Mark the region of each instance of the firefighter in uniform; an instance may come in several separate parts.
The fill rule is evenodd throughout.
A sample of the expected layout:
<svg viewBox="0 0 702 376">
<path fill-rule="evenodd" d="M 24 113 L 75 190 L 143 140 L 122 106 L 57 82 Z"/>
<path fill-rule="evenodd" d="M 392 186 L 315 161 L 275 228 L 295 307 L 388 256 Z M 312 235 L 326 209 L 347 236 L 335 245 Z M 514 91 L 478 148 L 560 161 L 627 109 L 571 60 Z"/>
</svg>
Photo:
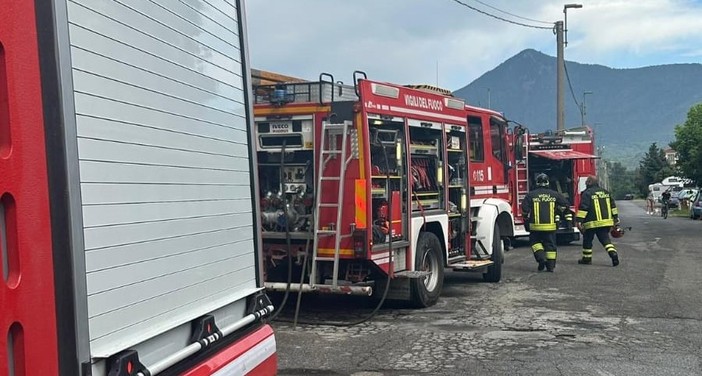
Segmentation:
<svg viewBox="0 0 702 376">
<path fill-rule="evenodd" d="M 548 272 L 553 272 L 556 264 L 557 253 L 556 242 L 556 233 L 560 217 L 559 213 L 564 215 L 567 220 L 572 223 L 572 214 L 568 208 L 569 204 L 563 195 L 549 188 L 549 177 L 541 172 L 536 178 L 537 188 L 529 192 L 522 201 L 521 208 L 526 227 L 529 232 L 529 238 L 533 253 L 538 265 L 538 270 L 542 272 L 545 268 Z"/>
<path fill-rule="evenodd" d="M 596 236 L 610 256 L 613 266 L 617 266 L 619 263 L 618 255 L 615 247 L 612 243 L 609 234 L 610 229 L 614 226 L 619 224 L 618 211 L 614 200 L 608 191 L 599 186 L 597 176 L 589 176 L 586 181 L 586 190 L 582 192 L 576 220 L 578 228 L 583 234 L 583 246 L 582 257 L 577 263 L 588 265 L 592 263 L 592 250 L 594 237 Z"/>
</svg>

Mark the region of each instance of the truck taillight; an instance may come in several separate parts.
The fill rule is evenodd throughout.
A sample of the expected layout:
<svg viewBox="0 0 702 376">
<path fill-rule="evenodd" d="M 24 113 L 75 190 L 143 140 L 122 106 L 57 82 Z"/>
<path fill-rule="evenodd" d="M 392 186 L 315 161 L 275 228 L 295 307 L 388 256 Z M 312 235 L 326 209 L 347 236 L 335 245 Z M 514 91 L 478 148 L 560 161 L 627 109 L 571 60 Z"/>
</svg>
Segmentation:
<svg viewBox="0 0 702 376">
<path fill-rule="evenodd" d="M 367 248 L 369 244 L 368 242 L 367 231 L 366 229 L 358 229 L 353 232 L 354 253 L 354 257 L 359 258 L 364 258 L 367 253 Z"/>
</svg>

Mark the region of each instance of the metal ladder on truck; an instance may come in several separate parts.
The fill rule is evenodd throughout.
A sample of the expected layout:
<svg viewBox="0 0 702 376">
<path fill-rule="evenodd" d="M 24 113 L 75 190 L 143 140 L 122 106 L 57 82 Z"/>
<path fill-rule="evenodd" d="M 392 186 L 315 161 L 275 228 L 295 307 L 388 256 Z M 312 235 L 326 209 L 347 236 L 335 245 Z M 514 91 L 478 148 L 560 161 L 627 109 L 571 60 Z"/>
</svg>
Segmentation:
<svg viewBox="0 0 702 376">
<path fill-rule="evenodd" d="M 527 132 L 526 134 L 518 137 L 524 137 L 524 143 L 522 153 L 524 159 L 516 161 L 516 186 L 517 208 L 521 207 L 521 204 L 526 195 L 529 191 L 529 162 L 528 164 L 529 156 L 529 135 Z"/>
<path fill-rule="evenodd" d="M 340 247 L 342 238 L 351 234 L 342 235 L 342 222 L 344 190 L 344 180 L 349 162 L 358 155 L 357 149 L 349 151 L 349 136 L 353 137 L 350 143 L 357 142 L 350 133 L 356 131 L 352 129 L 352 122 L 346 121 L 340 124 L 335 124 L 324 122 L 322 125 L 316 186 L 315 190 L 314 229 L 313 254 L 310 272 L 310 286 L 316 289 L 317 267 L 318 261 L 333 261 L 333 267 L 332 290 L 338 290 L 338 278 Z M 333 257 L 319 257 L 318 252 L 320 239 L 333 237 L 334 253 Z M 336 209 L 336 221 L 322 227 L 321 212 Z M 326 194 L 334 185 L 338 188 L 335 201 L 323 201 L 323 196 L 328 200 L 334 194 Z M 338 170 L 328 168 L 329 161 L 338 159 L 339 163 Z"/>
</svg>

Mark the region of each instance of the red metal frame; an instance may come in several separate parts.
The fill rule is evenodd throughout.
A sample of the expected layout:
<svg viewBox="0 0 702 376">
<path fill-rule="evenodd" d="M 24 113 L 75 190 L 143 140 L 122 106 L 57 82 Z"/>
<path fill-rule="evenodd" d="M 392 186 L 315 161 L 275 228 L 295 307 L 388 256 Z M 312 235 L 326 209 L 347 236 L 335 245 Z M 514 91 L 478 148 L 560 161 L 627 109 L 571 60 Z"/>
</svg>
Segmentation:
<svg viewBox="0 0 702 376">
<path fill-rule="evenodd" d="M 7 1 L 0 3 L 0 40 L 4 53 L 3 60 L 6 82 L 0 82 L 0 91 L 7 91 L 8 122 L 0 124 L 4 128 L 0 135 L 10 135 L 10 141 L 0 140 L 5 146 L 0 161 L 0 193 L 6 206 L 7 238 L 7 252 L 10 256 L 11 274 L 8 284 L 0 279 L 0 305 L 2 309 L 0 317 L 0 371 L 8 370 L 8 331 L 13 327 L 15 375 L 58 375 L 57 329 L 55 318 L 55 299 L 51 228 L 41 80 L 39 63 L 35 5 L 34 1 Z"/>
</svg>

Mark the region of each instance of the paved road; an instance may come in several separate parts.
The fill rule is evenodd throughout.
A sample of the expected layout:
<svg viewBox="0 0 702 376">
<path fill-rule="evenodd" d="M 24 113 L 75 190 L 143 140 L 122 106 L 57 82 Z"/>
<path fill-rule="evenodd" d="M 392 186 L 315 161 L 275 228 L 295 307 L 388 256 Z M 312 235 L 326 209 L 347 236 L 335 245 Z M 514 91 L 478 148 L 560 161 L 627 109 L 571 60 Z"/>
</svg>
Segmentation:
<svg viewBox="0 0 702 376">
<path fill-rule="evenodd" d="M 538 273 L 529 248 L 525 245 L 507 252 L 503 281 L 498 284 L 484 284 L 476 274 L 448 273 L 442 297 L 436 306 L 421 310 L 394 308 L 384 309 L 369 323 L 347 328 L 320 326 L 303 326 L 293 330 L 289 324 L 276 322 L 280 375 L 458 375 L 467 374 L 520 375 L 700 375 L 702 369 L 702 222 L 683 218 L 664 219 L 646 215 L 640 201 L 621 201 L 619 206 L 624 225 L 634 228 L 617 242 L 622 264 L 613 269 L 609 258 L 601 247 L 596 246 L 592 266 L 583 266 L 575 263 L 580 256 L 580 243 L 561 248 L 556 273 Z M 355 300 L 331 299 L 325 303 L 337 307 L 320 311 L 306 305 L 307 317 L 346 317 L 349 304 L 355 311 L 368 312 L 368 308 Z"/>
</svg>

